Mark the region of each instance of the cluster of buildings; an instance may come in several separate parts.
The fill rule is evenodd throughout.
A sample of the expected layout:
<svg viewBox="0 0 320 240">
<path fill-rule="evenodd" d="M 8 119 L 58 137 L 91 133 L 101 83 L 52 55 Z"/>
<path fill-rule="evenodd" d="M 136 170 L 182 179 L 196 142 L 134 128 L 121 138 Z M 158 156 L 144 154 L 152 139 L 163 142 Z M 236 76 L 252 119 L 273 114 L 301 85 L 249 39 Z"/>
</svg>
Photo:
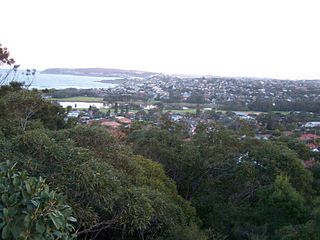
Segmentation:
<svg viewBox="0 0 320 240">
<path fill-rule="evenodd" d="M 165 107 L 173 103 L 180 103 L 181 110 L 185 110 L 182 104 L 187 103 L 201 105 L 201 110 L 189 115 L 182 111 L 170 111 L 165 114 L 169 120 L 183 124 L 188 130 L 190 135 L 194 134 L 196 127 L 201 123 L 207 124 L 218 123 L 236 131 L 247 129 L 251 131 L 251 137 L 262 140 L 267 140 L 276 136 L 288 136 L 292 135 L 304 143 L 315 153 L 320 151 L 320 114 L 312 111 L 306 116 L 297 112 L 286 114 L 260 114 L 256 112 L 240 111 L 218 111 L 219 107 L 227 104 L 247 106 L 258 100 L 271 102 L 274 104 L 280 101 L 285 102 L 320 102 L 320 81 L 315 80 L 301 81 L 266 79 L 234 78 L 211 77 L 191 78 L 172 76 L 168 76 L 159 74 L 146 78 L 123 79 L 115 88 L 101 90 L 99 96 L 108 97 L 117 101 L 131 103 L 137 100 L 144 100 L 142 105 L 133 111 L 128 108 L 126 112 L 116 113 L 107 115 L 89 111 L 69 111 L 67 118 L 77 118 L 80 124 L 97 125 L 104 126 L 111 130 L 121 129 L 122 127 L 130 128 L 132 121 L 146 121 L 161 125 Z M 150 99 L 162 103 L 162 109 L 157 105 L 150 104 Z M 242 136 L 246 137 L 245 130 Z"/>
<path fill-rule="evenodd" d="M 229 102 L 235 102 L 243 104 L 245 106 L 253 102 L 257 99 L 264 99 L 272 102 L 283 101 L 291 102 L 292 101 L 320 101 L 320 81 L 314 80 L 303 81 L 303 80 L 296 81 L 288 80 L 262 79 L 242 78 L 209 77 L 195 78 L 184 78 L 172 76 L 156 75 L 146 79 L 126 79 L 116 87 L 108 90 L 106 94 L 114 94 L 130 96 L 138 98 L 151 99 L 178 102 L 192 102 L 197 100 L 194 95 L 196 93 L 201 95 L 201 102 L 217 104 L 225 104 Z"/>
</svg>

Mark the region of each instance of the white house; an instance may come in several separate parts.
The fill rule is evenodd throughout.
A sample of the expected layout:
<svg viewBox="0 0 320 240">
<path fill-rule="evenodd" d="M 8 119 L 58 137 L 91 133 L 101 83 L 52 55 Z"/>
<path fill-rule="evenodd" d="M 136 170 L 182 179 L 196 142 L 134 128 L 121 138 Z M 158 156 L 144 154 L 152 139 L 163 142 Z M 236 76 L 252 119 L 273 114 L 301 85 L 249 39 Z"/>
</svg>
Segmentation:
<svg viewBox="0 0 320 240">
<path fill-rule="evenodd" d="M 307 122 L 304 126 L 304 127 L 309 128 L 320 127 L 320 122 Z"/>
</svg>

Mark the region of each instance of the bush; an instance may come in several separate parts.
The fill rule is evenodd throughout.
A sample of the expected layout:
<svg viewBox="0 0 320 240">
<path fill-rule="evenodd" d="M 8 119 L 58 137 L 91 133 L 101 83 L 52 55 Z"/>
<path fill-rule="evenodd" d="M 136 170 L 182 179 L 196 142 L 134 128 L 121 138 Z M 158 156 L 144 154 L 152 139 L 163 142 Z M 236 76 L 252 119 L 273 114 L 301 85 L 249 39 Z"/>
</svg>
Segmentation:
<svg viewBox="0 0 320 240">
<path fill-rule="evenodd" d="M 72 210 L 69 206 L 64 204 L 62 196 L 54 191 L 50 191 L 48 186 L 42 178 L 29 177 L 25 172 L 18 172 L 12 164 L 8 162 L 0 164 L 0 192 L 1 196 L 0 203 L 0 219 L 1 239 L 44 239 L 48 240 L 53 239 L 61 239 L 66 240 L 75 239 L 71 233 L 74 229 L 71 223 L 77 221 L 72 216 Z"/>
</svg>

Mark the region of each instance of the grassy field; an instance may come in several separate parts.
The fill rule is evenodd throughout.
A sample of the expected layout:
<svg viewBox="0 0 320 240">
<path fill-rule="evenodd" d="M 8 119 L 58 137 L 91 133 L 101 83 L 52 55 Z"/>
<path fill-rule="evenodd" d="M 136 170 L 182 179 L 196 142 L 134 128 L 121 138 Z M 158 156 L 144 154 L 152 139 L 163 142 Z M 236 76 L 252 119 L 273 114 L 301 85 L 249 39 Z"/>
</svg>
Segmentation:
<svg viewBox="0 0 320 240">
<path fill-rule="evenodd" d="M 188 113 L 195 114 L 196 110 L 197 104 L 187 103 L 164 103 L 169 109 L 163 111 L 166 112 L 171 111 L 171 112 L 184 114 Z M 103 98 L 98 97 L 94 97 L 78 96 L 79 97 L 59 98 L 52 98 L 48 100 L 52 100 L 64 102 L 103 102 Z M 129 103 L 138 105 L 145 104 L 153 104 L 161 102 L 162 101 L 157 101 L 153 100 L 146 102 L 138 100 L 139 101 L 132 101 Z M 264 112 L 250 111 L 237 111 L 239 112 L 243 112 L 249 114 L 256 114 L 258 115 Z M 212 107 L 212 105 L 210 104 L 200 104 L 200 108 L 203 112 L 203 108 Z M 279 111 L 273 111 L 273 113 L 280 113 L 284 115 L 286 115 L 290 113 L 291 112 Z M 180 110 L 174 109 L 175 107 L 189 107 L 188 109 L 184 109 Z M 215 111 L 219 111 L 224 113 L 227 111 L 223 110 L 215 109 Z M 129 102 L 126 102 L 118 101 L 119 104 L 126 104 Z M 101 111 L 108 111 L 108 109 L 104 109 Z M 115 110 L 111 109 L 112 113 Z M 132 112 L 136 112 L 138 111 L 134 111 L 130 110 Z"/>
<path fill-rule="evenodd" d="M 273 113 L 279 113 L 285 115 L 287 115 L 291 113 L 288 111 L 273 111 Z"/>
<path fill-rule="evenodd" d="M 80 96 L 78 97 L 61 98 L 53 98 L 49 99 L 52 100 L 64 102 L 70 102 L 68 101 L 73 102 L 103 102 L 103 98 L 94 97 L 90 97 Z"/>
<path fill-rule="evenodd" d="M 151 100 L 146 103 L 151 104 L 161 103 L 161 101 L 155 100 Z"/>
<path fill-rule="evenodd" d="M 163 111 L 166 112 L 171 111 L 171 112 L 184 114 L 189 113 L 195 114 L 196 112 L 196 108 L 190 108 L 188 109 L 180 110 L 172 109 L 168 109 Z M 250 111 L 232 111 L 235 112 L 241 112 L 249 114 L 254 114 L 258 115 L 266 112 Z M 273 113 L 280 113 L 284 115 L 290 114 L 288 113 L 290 112 L 278 111 L 273 111 Z M 215 111 L 220 112 L 226 113 L 228 111 L 222 110 L 218 110 L 218 109 Z M 204 109 L 200 108 L 201 111 L 204 111 L 202 110 Z"/>
<path fill-rule="evenodd" d="M 189 108 L 191 109 L 181 109 L 183 110 L 170 109 L 164 110 L 164 112 L 168 112 L 171 111 L 169 112 L 180 113 L 186 113 L 184 114 L 189 113 L 195 114 L 196 113 L 196 109 Z"/>
</svg>

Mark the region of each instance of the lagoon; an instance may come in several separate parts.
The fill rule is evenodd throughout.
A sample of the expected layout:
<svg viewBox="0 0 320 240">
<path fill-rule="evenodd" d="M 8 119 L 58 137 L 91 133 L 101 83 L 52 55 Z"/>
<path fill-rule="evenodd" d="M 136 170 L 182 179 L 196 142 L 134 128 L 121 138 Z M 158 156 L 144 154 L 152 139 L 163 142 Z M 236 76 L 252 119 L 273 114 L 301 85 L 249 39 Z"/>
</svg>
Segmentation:
<svg viewBox="0 0 320 240">
<path fill-rule="evenodd" d="M 95 102 L 63 102 L 65 101 L 61 102 L 59 101 L 58 103 L 64 108 L 68 107 L 66 106 L 71 106 L 72 108 L 79 109 L 87 109 L 91 106 L 93 106 L 99 109 L 104 108 L 110 108 L 106 105 L 103 104 L 105 103 Z"/>
</svg>

